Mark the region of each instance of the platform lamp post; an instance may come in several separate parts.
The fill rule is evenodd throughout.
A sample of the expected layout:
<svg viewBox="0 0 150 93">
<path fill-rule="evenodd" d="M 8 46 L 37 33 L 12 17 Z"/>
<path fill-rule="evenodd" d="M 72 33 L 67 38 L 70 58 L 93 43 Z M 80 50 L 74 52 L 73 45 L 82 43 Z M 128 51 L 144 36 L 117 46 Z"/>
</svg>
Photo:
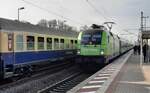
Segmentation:
<svg viewBox="0 0 150 93">
<path fill-rule="evenodd" d="M 20 10 L 26 9 L 24 7 L 20 7 L 19 9 L 18 7 L 18 20 L 19 22 Z"/>
<path fill-rule="evenodd" d="M 143 16 L 143 20 L 144 22 L 143 29 L 144 27 L 143 31 L 147 31 L 146 22 L 149 17 L 150 16 Z M 147 51 L 146 52 L 147 58 L 146 56 L 146 61 L 149 60 L 149 53 L 148 52 L 149 50 L 147 46 L 146 49 Z M 148 39 L 146 39 L 146 42 L 148 46 Z"/>
<path fill-rule="evenodd" d="M 142 37 L 143 25 L 143 11 L 141 11 L 141 26 L 140 31 L 141 29 L 140 34 L 141 32 L 140 37 L 140 66 L 142 66 L 143 62 L 143 41 Z"/>
</svg>

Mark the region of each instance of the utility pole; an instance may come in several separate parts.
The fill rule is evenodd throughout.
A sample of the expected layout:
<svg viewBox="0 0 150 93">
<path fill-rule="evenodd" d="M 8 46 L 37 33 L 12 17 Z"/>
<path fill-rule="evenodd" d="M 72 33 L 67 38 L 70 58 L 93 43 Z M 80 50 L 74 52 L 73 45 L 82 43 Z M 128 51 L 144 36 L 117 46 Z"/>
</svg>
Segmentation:
<svg viewBox="0 0 150 93">
<path fill-rule="evenodd" d="M 143 25 L 143 10 L 141 13 L 141 30 L 140 43 L 140 64 L 142 67 L 143 59 L 143 41 L 142 37 Z"/>
<path fill-rule="evenodd" d="M 144 25 L 145 30 L 144 28 L 145 32 L 147 27 L 146 27 L 146 19 L 149 18 L 149 16 L 148 16 L 143 17 L 145 20 L 144 19 L 145 22 L 144 24 L 145 26 Z"/>
<path fill-rule="evenodd" d="M 143 16 L 143 11 L 141 12 L 141 36 L 140 36 L 140 48 L 141 50 L 140 50 L 140 64 L 142 66 L 143 63 L 143 36 L 142 35 L 143 35 L 143 31 L 146 31 L 146 18 L 149 18 L 149 16 Z M 147 55 L 146 57 L 146 60 L 144 60 L 144 61 L 147 61 L 149 55 L 148 55 L 148 52 L 147 51 L 148 51 L 148 47 L 146 46 L 146 50 L 147 50 L 146 52 L 146 55 Z M 147 42 L 144 42 L 148 44 L 148 39 L 147 39 Z M 144 21 L 145 21 L 145 27 L 144 27 Z M 145 20 L 144 19 L 145 19 Z M 144 29 L 145 28 L 145 29 Z"/>
</svg>

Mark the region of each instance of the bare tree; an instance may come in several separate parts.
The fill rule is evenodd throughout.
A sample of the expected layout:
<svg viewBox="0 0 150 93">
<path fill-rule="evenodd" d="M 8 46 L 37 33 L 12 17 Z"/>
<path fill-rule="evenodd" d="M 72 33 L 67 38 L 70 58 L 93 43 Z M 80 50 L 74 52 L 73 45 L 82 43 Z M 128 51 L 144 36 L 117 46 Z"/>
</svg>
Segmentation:
<svg viewBox="0 0 150 93">
<path fill-rule="evenodd" d="M 86 25 L 80 27 L 80 31 L 84 31 L 89 29 L 90 28 Z"/>
<path fill-rule="evenodd" d="M 48 27 L 48 22 L 46 21 L 48 20 L 42 19 L 36 24 L 43 27 Z"/>
<path fill-rule="evenodd" d="M 60 20 L 58 20 L 58 30 L 63 31 L 64 31 L 64 22 Z"/>
<path fill-rule="evenodd" d="M 74 29 L 74 27 L 67 24 L 65 24 L 65 21 L 57 20 L 55 19 L 47 21 L 48 20 L 42 19 L 38 22 L 37 26 L 38 25 L 44 27 L 48 27 L 48 28 L 57 30 L 58 31 L 76 31 L 76 29 Z"/>
</svg>

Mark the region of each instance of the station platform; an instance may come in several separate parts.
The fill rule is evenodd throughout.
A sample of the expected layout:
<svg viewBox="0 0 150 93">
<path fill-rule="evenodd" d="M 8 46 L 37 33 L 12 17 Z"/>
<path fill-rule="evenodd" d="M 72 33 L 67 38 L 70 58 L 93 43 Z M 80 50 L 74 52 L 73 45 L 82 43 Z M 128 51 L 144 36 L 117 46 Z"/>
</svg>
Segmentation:
<svg viewBox="0 0 150 93">
<path fill-rule="evenodd" d="M 150 64 L 148 63 L 144 63 L 141 67 L 140 62 L 140 56 L 138 55 L 134 55 L 132 50 L 127 53 L 112 63 L 108 65 L 90 77 L 86 80 L 79 84 L 75 87 L 66 93 L 150 93 Z"/>
</svg>

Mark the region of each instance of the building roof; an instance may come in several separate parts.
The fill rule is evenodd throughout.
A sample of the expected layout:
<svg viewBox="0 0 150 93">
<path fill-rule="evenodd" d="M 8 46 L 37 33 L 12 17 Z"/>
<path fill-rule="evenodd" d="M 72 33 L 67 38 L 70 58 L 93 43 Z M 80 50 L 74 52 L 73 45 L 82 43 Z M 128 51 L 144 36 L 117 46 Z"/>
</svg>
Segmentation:
<svg viewBox="0 0 150 93">
<path fill-rule="evenodd" d="M 19 31 L 28 32 L 32 32 L 42 34 L 57 35 L 57 36 L 72 37 L 77 38 L 78 34 L 78 32 L 74 31 L 57 31 L 57 30 L 44 27 L 38 26 L 39 25 L 35 25 L 28 23 L 20 22 L 16 20 L 12 20 L 1 18 L 0 19 L 0 29 L 11 31 Z"/>
</svg>

